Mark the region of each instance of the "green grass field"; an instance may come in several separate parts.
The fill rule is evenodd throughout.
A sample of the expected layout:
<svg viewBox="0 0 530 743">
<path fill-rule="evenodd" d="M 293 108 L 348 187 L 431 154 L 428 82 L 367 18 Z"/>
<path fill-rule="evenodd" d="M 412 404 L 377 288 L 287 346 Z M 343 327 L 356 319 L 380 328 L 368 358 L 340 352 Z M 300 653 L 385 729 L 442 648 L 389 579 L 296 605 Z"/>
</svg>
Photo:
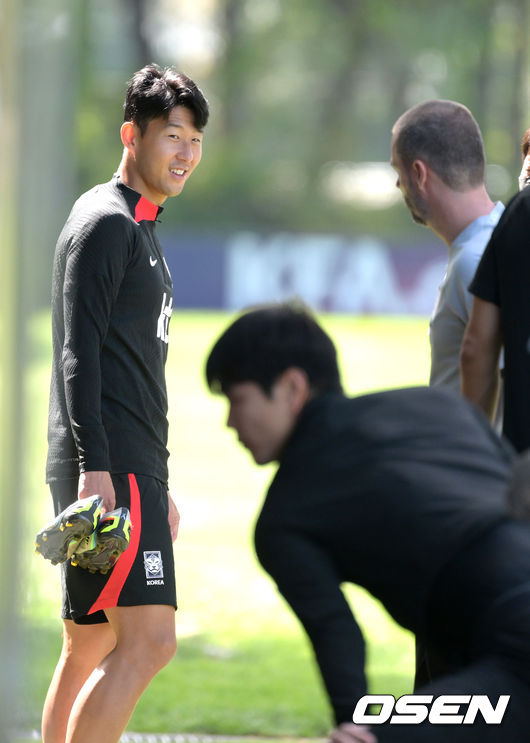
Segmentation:
<svg viewBox="0 0 530 743">
<path fill-rule="evenodd" d="M 232 735 L 323 736 L 330 727 L 329 711 L 306 639 L 272 584 L 256 563 L 252 548 L 253 523 L 274 467 L 257 468 L 224 425 L 227 410 L 223 399 L 210 396 L 203 380 L 204 357 L 214 340 L 232 317 L 227 313 L 178 313 L 173 314 L 168 371 L 170 410 L 171 488 L 181 512 L 181 532 L 175 549 L 179 602 L 176 623 L 180 652 L 155 680 L 137 705 L 129 730 L 174 733 L 190 732 Z M 33 552 L 33 535 L 52 514 L 51 501 L 43 481 L 46 446 L 46 414 L 50 364 L 49 315 L 42 314 L 31 325 L 31 355 L 27 377 L 27 397 L 30 403 L 26 449 L 27 490 L 24 578 L 20 599 L 20 629 L 24 654 L 20 685 L 21 697 L 18 726 L 22 731 L 38 728 L 43 699 L 61 644 L 59 571 Z M 427 320 L 423 318 L 360 318 L 344 316 L 322 316 L 322 322 L 338 344 L 346 391 L 351 394 L 393 387 L 426 384 L 428 368 Z M 412 638 L 393 623 L 376 602 L 357 587 L 345 589 L 368 640 L 368 671 L 372 692 L 403 694 L 412 689 Z"/>
</svg>

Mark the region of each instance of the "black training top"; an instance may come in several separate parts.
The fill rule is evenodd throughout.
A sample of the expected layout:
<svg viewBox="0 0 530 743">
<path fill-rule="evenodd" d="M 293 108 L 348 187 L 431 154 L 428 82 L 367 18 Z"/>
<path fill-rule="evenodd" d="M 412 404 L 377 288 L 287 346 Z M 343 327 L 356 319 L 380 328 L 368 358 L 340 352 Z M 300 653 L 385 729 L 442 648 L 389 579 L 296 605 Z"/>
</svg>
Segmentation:
<svg viewBox="0 0 530 743">
<path fill-rule="evenodd" d="M 53 363 L 49 411 L 47 481 L 78 476 L 80 472 L 99 470 L 145 474 L 167 482 L 167 397 L 164 370 L 168 345 L 168 328 L 173 302 L 171 277 L 155 232 L 155 220 L 162 209 L 128 187 L 115 175 L 110 182 L 97 186 L 80 197 L 74 205 L 57 243 L 54 264 L 52 290 Z"/>
<path fill-rule="evenodd" d="M 338 723 L 350 719 L 354 703 L 365 691 L 363 638 L 339 587 L 341 582 L 353 582 L 369 590 L 402 626 L 419 633 L 428 619 L 426 609 L 432 583 L 446 564 L 467 544 L 507 518 L 503 495 L 513 452 L 494 435 L 485 418 L 466 402 L 448 392 L 430 387 L 388 391 L 350 399 L 338 394 L 324 394 L 307 403 L 288 444 L 256 525 L 255 542 L 259 560 L 273 578 L 310 636 Z"/>
<path fill-rule="evenodd" d="M 469 290 L 480 299 L 498 305 L 501 309 L 501 323 L 504 341 L 504 409 L 503 432 L 519 452 L 530 447 L 530 292 L 528 286 L 528 277 L 530 273 L 530 256 L 528 231 L 530 223 L 530 188 L 527 187 L 513 197 L 507 206 L 485 250 Z"/>
</svg>

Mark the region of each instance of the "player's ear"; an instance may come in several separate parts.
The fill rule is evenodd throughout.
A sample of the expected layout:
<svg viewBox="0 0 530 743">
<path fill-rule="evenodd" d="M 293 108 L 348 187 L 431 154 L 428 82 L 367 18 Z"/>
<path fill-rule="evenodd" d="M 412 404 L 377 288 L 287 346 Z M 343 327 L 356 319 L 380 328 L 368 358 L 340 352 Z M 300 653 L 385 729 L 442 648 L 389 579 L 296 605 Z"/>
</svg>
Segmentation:
<svg viewBox="0 0 530 743">
<path fill-rule="evenodd" d="M 424 188 L 428 175 L 427 166 L 425 162 L 417 158 L 412 164 L 412 171 L 415 182 L 418 188 Z"/>
<path fill-rule="evenodd" d="M 134 154 L 135 149 L 136 139 L 137 134 L 135 124 L 131 121 L 127 121 L 122 124 L 120 131 L 121 140 L 125 148 Z"/>
<path fill-rule="evenodd" d="M 309 380 L 305 371 L 297 367 L 290 367 L 284 372 L 285 381 L 287 385 L 288 397 L 291 409 L 294 414 L 298 415 L 304 407 L 310 396 L 310 387 Z"/>
</svg>

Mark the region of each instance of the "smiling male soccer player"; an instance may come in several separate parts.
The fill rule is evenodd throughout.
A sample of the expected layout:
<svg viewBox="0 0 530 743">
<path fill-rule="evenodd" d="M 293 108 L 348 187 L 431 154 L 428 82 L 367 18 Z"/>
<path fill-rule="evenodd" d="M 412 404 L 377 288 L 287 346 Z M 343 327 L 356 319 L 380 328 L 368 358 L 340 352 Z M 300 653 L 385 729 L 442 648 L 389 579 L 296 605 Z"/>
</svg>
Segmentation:
<svg viewBox="0 0 530 743">
<path fill-rule="evenodd" d="M 209 356 L 205 370 L 210 389 L 226 394 L 229 404 L 228 422 L 258 464 L 280 462 L 255 527 L 256 554 L 303 625 L 311 641 L 335 716 L 334 743 L 413 742 L 527 742 L 530 725 L 530 526 L 511 519 L 504 497 L 514 454 L 491 429 L 486 419 L 467 402 L 447 391 L 430 388 L 399 389 L 353 398 L 343 396 L 334 344 L 308 312 L 288 304 L 267 307 L 243 313 L 219 338 Z M 366 692 L 363 637 L 340 588 L 342 582 L 355 582 L 370 591 L 398 622 L 443 655 L 449 673 L 417 691 L 422 694 L 486 694 L 496 706 L 499 695 L 512 695 L 501 726 L 486 726 L 481 720 L 472 725 L 382 725 L 370 731 L 351 722 L 355 704 Z"/>
<path fill-rule="evenodd" d="M 45 701 L 42 729 L 44 743 L 117 743 L 139 698 L 155 674 L 172 658 L 176 648 L 174 618 L 176 599 L 172 545 L 178 531 L 178 513 L 168 491 L 167 400 L 164 370 L 172 305 L 172 282 L 154 226 L 166 198 L 179 195 L 201 159 L 202 133 L 208 119 L 208 104 L 199 88 L 184 74 L 150 65 L 135 73 L 128 85 L 121 136 L 124 149 L 119 169 L 110 181 L 87 192 L 75 204 L 58 241 L 54 263 L 52 308 L 53 364 L 50 400 L 47 475 L 57 513 L 79 498 L 101 495 L 105 512 L 124 505 L 131 511 L 132 541 L 112 571 L 106 575 L 63 564 L 64 646 Z"/>
</svg>

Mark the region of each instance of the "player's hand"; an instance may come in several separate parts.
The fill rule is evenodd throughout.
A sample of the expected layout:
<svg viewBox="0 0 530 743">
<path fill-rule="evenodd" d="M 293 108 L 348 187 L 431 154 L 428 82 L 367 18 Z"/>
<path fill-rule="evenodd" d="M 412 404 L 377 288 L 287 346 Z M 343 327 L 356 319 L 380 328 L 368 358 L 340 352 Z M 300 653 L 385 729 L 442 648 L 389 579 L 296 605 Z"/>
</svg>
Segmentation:
<svg viewBox="0 0 530 743">
<path fill-rule="evenodd" d="M 350 723 L 342 723 L 332 731 L 329 737 L 330 743 L 377 743 L 377 739 L 367 726 Z"/>
<path fill-rule="evenodd" d="M 178 511 L 177 507 L 172 498 L 168 489 L 167 493 L 168 495 L 168 520 L 172 539 L 173 543 L 177 538 L 180 520 L 180 515 Z"/>
<path fill-rule="evenodd" d="M 116 502 L 115 492 L 110 473 L 107 471 L 90 471 L 79 474 L 78 497 L 80 499 L 89 497 L 95 495 L 99 495 L 103 499 L 102 506 L 102 511 L 107 512 L 114 510 Z"/>
</svg>

